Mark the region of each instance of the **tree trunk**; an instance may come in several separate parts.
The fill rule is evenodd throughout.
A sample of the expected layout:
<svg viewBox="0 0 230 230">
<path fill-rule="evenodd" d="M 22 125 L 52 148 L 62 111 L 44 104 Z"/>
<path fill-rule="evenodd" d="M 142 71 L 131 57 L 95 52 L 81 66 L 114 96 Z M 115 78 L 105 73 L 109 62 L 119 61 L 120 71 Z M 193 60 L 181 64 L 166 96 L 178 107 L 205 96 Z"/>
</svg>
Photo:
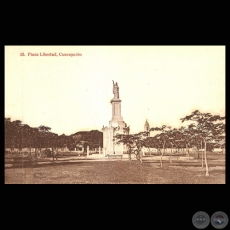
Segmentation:
<svg viewBox="0 0 230 230">
<path fill-rule="evenodd" d="M 162 159 L 163 151 L 161 152 L 160 150 L 161 154 L 160 162 L 160 166 L 162 169 Z"/>
<path fill-rule="evenodd" d="M 141 147 L 139 151 L 140 159 L 140 164 L 142 164 L 142 149 Z"/>
<path fill-rule="evenodd" d="M 198 149 L 198 160 L 199 158 L 199 147 Z M 202 140 L 201 142 L 201 152 L 202 150 Z M 203 166 L 202 165 L 202 167 L 203 167 Z"/>
<path fill-rule="evenodd" d="M 42 144 L 40 142 L 40 155 L 42 151 Z"/>
<path fill-rule="evenodd" d="M 131 148 L 129 146 L 128 153 L 129 161 L 131 161 Z"/>
<path fill-rule="evenodd" d="M 172 163 L 171 159 L 172 155 L 172 151 L 171 150 L 170 157 L 170 165 Z M 173 149 L 173 144 L 172 147 Z"/>
<path fill-rule="evenodd" d="M 151 155 L 150 146 L 149 148 L 148 146 L 148 150 L 150 157 Z"/>
<path fill-rule="evenodd" d="M 188 161 L 189 159 L 189 150 L 187 144 L 186 145 L 186 149 L 188 156 Z"/>
<path fill-rule="evenodd" d="M 164 141 L 163 148 L 161 155 L 160 162 L 160 166 L 162 169 L 162 159 L 164 152 L 165 143 Z"/>
<path fill-rule="evenodd" d="M 20 144 L 19 143 L 17 144 L 18 150 L 17 148 L 17 152 L 20 156 Z"/>
<path fill-rule="evenodd" d="M 36 165 L 37 163 L 37 147 L 35 145 L 35 155 Z"/>
<path fill-rule="evenodd" d="M 197 148 L 197 157 L 199 160 L 199 148 Z"/>
<path fill-rule="evenodd" d="M 32 146 L 31 148 L 32 137 L 29 142 L 30 144 L 30 157 L 32 153 L 31 150 Z"/>
<path fill-rule="evenodd" d="M 206 175 L 204 176 L 209 176 L 208 166 L 207 162 L 207 158 L 206 154 L 207 156 L 206 151 L 206 141 L 204 141 L 205 146 L 204 151 L 205 164 L 206 168 Z"/>
<path fill-rule="evenodd" d="M 203 167 L 203 153 L 204 155 L 203 151 L 201 151 L 202 153 L 202 169 Z"/>
<path fill-rule="evenodd" d="M 14 143 L 10 142 L 10 152 L 12 156 L 12 152 L 13 144 Z"/>
</svg>

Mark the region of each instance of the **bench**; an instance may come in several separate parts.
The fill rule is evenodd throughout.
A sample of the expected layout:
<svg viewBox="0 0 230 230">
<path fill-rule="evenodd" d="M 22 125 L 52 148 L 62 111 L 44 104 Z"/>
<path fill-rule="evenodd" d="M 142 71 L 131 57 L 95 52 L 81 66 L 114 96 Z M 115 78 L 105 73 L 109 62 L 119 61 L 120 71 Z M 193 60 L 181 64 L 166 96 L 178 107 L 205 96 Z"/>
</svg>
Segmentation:
<svg viewBox="0 0 230 230">
<path fill-rule="evenodd" d="M 110 154 L 107 154 L 107 157 L 110 158 L 122 159 L 122 157 L 123 155 L 112 154 L 108 155 Z"/>
<path fill-rule="evenodd" d="M 14 157 L 13 160 L 13 164 L 14 166 L 20 164 L 22 167 L 26 165 L 31 166 L 33 161 L 31 156 L 16 156 L 18 157 Z"/>
</svg>

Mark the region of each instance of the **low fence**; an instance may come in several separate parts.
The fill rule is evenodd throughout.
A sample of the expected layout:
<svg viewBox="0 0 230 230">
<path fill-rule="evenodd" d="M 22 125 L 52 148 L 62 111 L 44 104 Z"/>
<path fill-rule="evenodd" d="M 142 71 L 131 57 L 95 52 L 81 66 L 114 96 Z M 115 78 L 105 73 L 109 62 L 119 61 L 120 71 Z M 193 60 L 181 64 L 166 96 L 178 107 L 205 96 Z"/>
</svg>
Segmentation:
<svg viewBox="0 0 230 230">
<path fill-rule="evenodd" d="M 6 151 L 9 152 L 20 152 L 18 151 L 23 152 L 30 152 L 30 148 L 20 148 L 22 149 L 16 148 L 6 148 Z M 48 149 L 52 150 L 52 148 L 41 148 L 41 152 L 42 151 L 46 149 Z M 31 148 L 31 152 L 35 152 L 35 148 Z M 37 148 L 37 151 L 40 151 L 40 148 Z"/>
<path fill-rule="evenodd" d="M 76 150 L 76 149 L 71 151 L 66 148 L 58 148 L 58 152 L 61 154 L 67 153 L 65 154 L 80 155 L 78 156 L 83 155 L 105 154 L 103 148 L 99 148 L 91 149 L 88 148 L 80 150 Z M 19 153 L 35 153 L 35 148 L 24 148 L 20 149 L 16 148 L 6 148 L 6 152 L 4 153 L 10 154 L 10 153 L 14 154 Z M 160 152 L 158 149 L 154 148 L 143 148 L 142 151 L 144 156 L 155 155 L 160 155 L 163 150 L 164 149 L 160 149 Z M 165 154 L 171 154 L 175 153 L 182 154 L 186 154 L 188 150 L 184 149 L 180 149 L 179 152 L 177 150 L 173 149 L 166 148 L 165 150 Z M 214 148 L 212 152 L 218 154 L 225 154 L 225 149 L 219 148 Z M 44 152 L 44 150 L 48 149 L 52 152 L 52 148 L 37 148 L 36 151 L 38 154 L 42 152 Z M 188 149 L 190 154 L 197 153 L 199 152 L 195 149 L 191 148 Z M 199 151 L 201 153 L 205 150 L 203 149 L 199 149 Z M 124 150 L 123 154 L 127 154 L 126 150 L 125 152 Z"/>
</svg>

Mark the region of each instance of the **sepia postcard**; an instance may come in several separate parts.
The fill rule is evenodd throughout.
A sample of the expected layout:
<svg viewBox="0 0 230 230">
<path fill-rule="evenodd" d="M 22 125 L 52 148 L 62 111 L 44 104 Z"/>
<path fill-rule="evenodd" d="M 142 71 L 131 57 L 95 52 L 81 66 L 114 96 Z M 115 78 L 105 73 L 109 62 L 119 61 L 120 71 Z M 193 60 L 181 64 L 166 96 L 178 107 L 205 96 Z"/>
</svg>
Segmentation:
<svg viewBox="0 0 230 230">
<path fill-rule="evenodd" d="M 225 46 L 5 46 L 5 155 L 5 184 L 226 184 L 225 171 L 226 160 L 225 141 Z"/>
</svg>

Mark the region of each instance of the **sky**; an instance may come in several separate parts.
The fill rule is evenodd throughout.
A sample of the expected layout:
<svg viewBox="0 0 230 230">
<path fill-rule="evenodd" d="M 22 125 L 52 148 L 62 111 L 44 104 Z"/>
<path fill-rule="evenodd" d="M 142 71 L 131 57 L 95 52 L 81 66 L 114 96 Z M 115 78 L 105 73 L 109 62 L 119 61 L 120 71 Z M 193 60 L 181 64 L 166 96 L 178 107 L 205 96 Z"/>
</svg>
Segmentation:
<svg viewBox="0 0 230 230">
<path fill-rule="evenodd" d="M 42 125 L 50 127 L 53 133 L 70 135 L 79 131 L 101 130 L 103 125 L 108 126 L 112 116 L 112 106 L 110 101 L 113 97 L 113 80 L 118 83 L 121 102 L 121 114 L 124 120 L 130 128 L 130 133 L 136 133 L 144 130 L 144 124 L 147 119 L 151 127 L 158 127 L 164 125 L 168 125 L 176 128 L 182 126 L 180 119 L 197 109 L 202 112 L 209 112 L 216 115 L 225 116 L 225 46 L 5 46 L 5 117 L 9 117 L 13 120 L 20 120 L 25 124 L 35 127 Z M 81 54 L 81 56 L 59 56 L 67 53 Z M 40 56 L 44 53 L 57 53 L 57 56 Z M 38 54 L 39 56 L 32 56 L 28 53 Z M 22 52 L 26 56 L 19 56 Z"/>
</svg>

